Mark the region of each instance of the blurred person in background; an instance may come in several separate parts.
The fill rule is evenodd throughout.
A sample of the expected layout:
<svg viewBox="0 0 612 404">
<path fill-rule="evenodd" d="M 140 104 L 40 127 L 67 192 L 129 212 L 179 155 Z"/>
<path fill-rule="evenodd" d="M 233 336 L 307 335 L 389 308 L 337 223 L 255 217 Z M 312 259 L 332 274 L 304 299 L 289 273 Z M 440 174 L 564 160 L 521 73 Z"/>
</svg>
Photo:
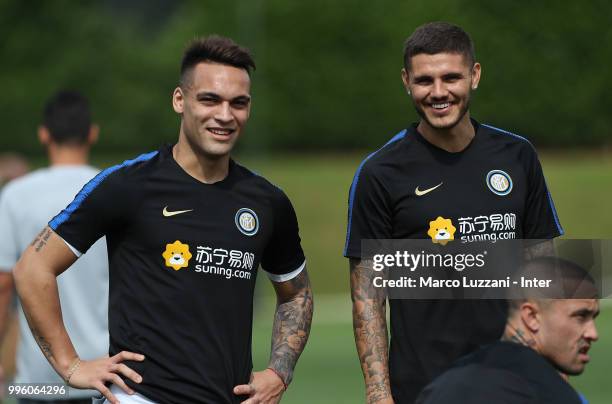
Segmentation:
<svg viewBox="0 0 612 404">
<path fill-rule="evenodd" d="M 472 94 L 479 86 L 482 65 L 476 62 L 473 41 L 462 28 L 448 23 L 434 22 L 418 27 L 405 43 L 402 79 L 406 90 L 421 120 L 395 136 L 381 148 L 367 157 L 357 169 L 349 193 L 348 222 L 344 255 L 349 258 L 355 340 L 364 376 L 368 403 L 413 403 L 421 389 L 449 366 L 453 361 L 484 344 L 497 340 L 503 333 L 507 310 L 505 301 L 439 300 L 390 300 L 391 341 L 388 345 L 385 289 L 371 286 L 374 275 L 371 261 L 362 256 L 362 239 L 431 239 L 435 243 L 478 241 L 477 236 L 487 240 L 508 238 L 549 240 L 563 233 L 534 148 L 525 138 L 471 119 L 469 110 Z M 536 243 L 525 252 L 527 257 L 551 252 L 552 242 Z"/>
<path fill-rule="evenodd" d="M 519 275 L 529 279 L 534 278 L 553 280 L 553 288 L 526 288 L 519 291 L 509 303 L 509 310 L 504 333 L 501 340 L 486 346 L 461 359 L 424 389 L 417 401 L 418 404 L 478 404 L 483 403 L 516 404 L 580 404 L 587 401 L 567 382 L 568 375 L 578 375 L 582 373 L 590 359 L 588 352 L 592 345 L 598 338 L 595 319 L 599 313 L 598 290 L 592 277 L 580 265 L 557 257 L 540 257 L 528 262 Z"/>
<path fill-rule="evenodd" d="M 251 69 L 256 67 L 250 52 L 228 38 L 212 36 L 192 41 L 182 57 L 179 86 L 173 91 L 172 106 L 181 119 L 177 142 L 105 170 L 88 183 L 69 206 L 53 218 L 18 263 L 15 270 L 15 282 L 26 313 L 43 352 L 66 383 L 79 388 L 97 388 L 110 403 L 278 403 L 291 380 L 298 359 L 308 339 L 313 310 L 313 300 L 295 212 L 288 197 L 279 188 L 232 160 L 230 154 L 249 118 L 251 105 Z M 107 238 L 110 267 L 109 310 L 110 356 L 94 360 L 81 360 L 62 324 L 58 296 L 54 293 L 56 277 L 103 235 Z M 259 263 L 273 284 L 277 298 L 268 368 L 253 373 L 251 351 L 254 289 Z"/>
<path fill-rule="evenodd" d="M 29 166 L 27 162 L 23 157 L 18 154 L 14 153 L 2 153 L 0 156 L 0 193 L 2 187 L 7 183 L 13 180 L 26 174 L 29 170 Z"/>
<path fill-rule="evenodd" d="M 48 100 L 44 109 L 43 120 L 38 129 L 38 139 L 45 148 L 49 161 L 49 167 L 39 169 L 8 184 L 0 195 L 0 280 L 1 284 L 0 305 L 0 328 L 4 333 L 13 282 L 11 271 L 20 256 L 52 216 L 68 204 L 78 192 L 99 170 L 88 165 L 90 148 L 97 141 L 99 129 L 92 121 L 89 102 L 82 94 L 72 91 L 59 91 Z M 80 355 L 86 358 L 95 358 L 107 353 L 109 343 L 108 338 L 107 308 L 108 302 L 108 265 L 105 240 L 101 238 L 71 269 L 58 278 L 58 287 L 64 323 Z M 20 337 L 17 351 L 15 383 L 64 383 L 49 364 L 33 337 L 23 312 L 19 310 Z M 23 397 L 18 400 L 20 404 L 57 403 L 90 403 L 95 391 L 69 388 L 69 395 L 64 399 L 40 396 Z"/>
</svg>

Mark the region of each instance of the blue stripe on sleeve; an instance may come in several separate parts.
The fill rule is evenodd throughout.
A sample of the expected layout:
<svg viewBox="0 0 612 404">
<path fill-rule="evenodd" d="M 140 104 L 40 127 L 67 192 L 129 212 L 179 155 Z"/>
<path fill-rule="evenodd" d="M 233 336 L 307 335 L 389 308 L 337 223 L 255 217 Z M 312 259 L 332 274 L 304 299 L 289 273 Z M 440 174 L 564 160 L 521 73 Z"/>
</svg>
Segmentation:
<svg viewBox="0 0 612 404">
<path fill-rule="evenodd" d="M 547 196 L 549 203 L 557 229 L 562 236 L 564 231 L 560 224 L 559 218 L 550 193 L 545 179 L 545 184 Z M 528 139 L 508 131 L 486 124 L 481 125 L 504 134 L 512 136 L 526 142 L 533 148 L 535 153 L 535 148 Z"/>
<path fill-rule="evenodd" d="M 346 240 L 345 242 L 344 255 L 348 254 L 347 253 L 350 236 L 352 221 L 352 215 L 354 199 L 357 185 L 359 178 L 360 173 L 363 167 L 368 160 L 379 152 L 387 146 L 405 137 L 408 130 L 404 129 L 393 137 L 386 143 L 382 147 L 368 155 L 361 163 L 358 168 L 355 174 L 351 185 L 349 197 L 348 219 Z"/>
<path fill-rule="evenodd" d="M 49 222 L 49 227 L 55 231 L 60 225 L 70 218 L 71 214 L 76 211 L 92 191 L 111 174 L 120 169 L 126 167 L 149 160 L 158 154 L 158 151 L 154 151 L 149 153 L 143 154 L 133 159 L 124 161 L 123 163 L 110 167 L 102 171 L 98 174 L 85 185 L 70 204 Z"/>
</svg>

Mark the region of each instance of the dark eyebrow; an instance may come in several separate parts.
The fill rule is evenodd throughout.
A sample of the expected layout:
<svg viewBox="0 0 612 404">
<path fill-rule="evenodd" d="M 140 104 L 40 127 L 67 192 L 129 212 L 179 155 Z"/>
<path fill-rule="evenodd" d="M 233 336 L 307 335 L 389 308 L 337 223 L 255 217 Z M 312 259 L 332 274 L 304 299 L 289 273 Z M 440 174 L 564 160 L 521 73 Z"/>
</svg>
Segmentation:
<svg viewBox="0 0 612 404">
<path fill-rule="evenodd" d="M 574 316 L 591 316 L 594 318 L 598 316 L 600 311 L 598 310 L 594 311 L 589 309 L 584 308 L 582 309 L 577 310 L 571 314 Z"/>
<path fill-rule="evenodd" d="M 219 100 L 221 99 L 221 96 L 215 93 L 211 92 L 203 92 L 196 94 L 196 99 L 200 100 L 205 98 Z"/>
<path fill-rule="evenodd" d="M 224 99 L 218 94 L 213 92 L 201 92 L 196 95 L 196 99 L 198 100 L 209 99 L 217 101 Z M 248 95 L 241 95 L 229 100 L 232 102 L 249 102 L 252 98 Z"/>
<path fill-rule="evenodd" d="M 417 82 L 421 81 L 430 80 L 432 79 L 432 77 L 428 75 L 419 75 L 414 77 L 414 81 Z"/>
<path fill-rule="evenodd" d="M 460 79 L 464 77 L 463 74 L 459 73 L 450 73 L 443 76 L 444 79 Z"/>
<path fill-rule="evenodd" d="M 242 95 L 236 97 L 231 100 L 233 102 L 250 102 L 251 98 L 250 96 L 246 95 Z"/>
</svg>

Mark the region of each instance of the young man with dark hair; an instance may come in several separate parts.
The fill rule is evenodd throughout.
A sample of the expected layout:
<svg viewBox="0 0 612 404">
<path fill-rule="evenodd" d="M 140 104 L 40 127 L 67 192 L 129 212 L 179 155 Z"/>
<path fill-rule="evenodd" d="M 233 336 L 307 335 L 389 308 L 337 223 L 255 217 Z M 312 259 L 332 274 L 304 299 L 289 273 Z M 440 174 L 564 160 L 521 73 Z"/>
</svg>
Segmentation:
<svg viewBox="0 0 612 404">
<path fill-rule="evenodd" d="M 173 92 L 172 105 L 181 118 L 178 144 L 143 155 L 103 171 L 83 188 L 72 203 L 52 220 L 32 244 L 15 268 L 15 280 L 28 318 L 39 345 L 57 372 L 73 387 L 98 389 L 110 403 L 240 403 L 277 403 L 293 377 L 293 370 L 309 336 L 313 305 L 312 295 L 300 242 L 296 215 L 288 198 L 280 189 L 233 161 L 229 156 L 249 117 L 251 102 L 249 69 L 255 65 L 248 51 L 226 38 L 210 37 L 194 41 L 184 54 L 180 84 Z M 107 236 L 110 265 L 110 302 L 109 307 L 110 357 L 86 362 L 78 357 L 62 324 L 56 289 L 56 277 L 100 236 Z M 251 348 L 253 297 L 257 269 L 260 263 L 273 283 L 278 299 L 272 336 L 272 349 L 268 369 L 252 373 Z"/>
<path fill-rule="evenodd" d="M 465 404 L 498 403 L 527 404 L 536 403 L 579 404 L 583 402 L 580 396 L 567 381 L 567 375 L 580 375 L 590 359 L 588 352 L 598 337 L 594 319 L 599 315 L 598 291 L 592 278 L 584 269 L 572 262 L 554 257 L 541 257 L 528 262 L 519 275 L 528 278 L 536 277 L 554 280 L 558 288 L 536 288 L 522 289 L 509 303 L 509 311 L 504 333 L 501 340 L 488 345 L 461 359 L 424 389 L 416 403 L 423 404 Z"/>
<path fill-rule="evenodd" d="M 359 166 L 350 189 L 346 246 L 343 254 L 349 258 L 355 339 L 364 375 L 368 403 L 412 403 L 422 388 L 458 358 L 484 344 L 496 340 L 502 334 L 505 320 L 505 303 L 497 301 L 438 300 L 390 300 L 391 340 L 389 349 L 387 333 L 385 291 L 371 285 L 375 274 L 370 260 L 363 256 L 361 241 L 365 239 L 429 239 L 455 243 L 509 238 L 548 239 L 563 234 L 534 148 L 526 139 L 471 119 L 469 109 L 472 93 L 479 85 L 482 67 L 475 61 L 472 41 L 461 28 L 450 24 L 435 22 L 419 27 L 406 42 L 402 80 L 420 118 L 419 122 L 400 132 L 381 148 L 367 157 Z M 430 230 L 440 220 L 449 224 L 447 233 L 439 234 Z M 529 250 L 529 254 L 536 254 L 544 242 Z"/>
<path fill-rule="evenodd" d="M 97 141 L 99 129 L 92 121 L 88 99 L 76 91 L 60 91 L 48 100 L 44 109 L 42 124 L 38 128 L 38 139 L 45 148 L 50 164 L 8 184 L 5 190 L 0 196 L 0 342 L 5 328 L 13 287 L 11 270 L 31 241 L 52 216 L 68 204 L 83 185 L 100 171 L 88 165 L 90 147 Z M 77 351 L 84 359 L 94 359 L 107 353 L 109 340 L 107 315 L 108 293 L 108 264 L 105 239 L 101 239 L 67 272 L 58 281 L 57 289 L 62 299 L 62 316 Z M 19 345 L 17 350 L 15 383 L 63 383 L 61 379 L 43 356 L 33 337 L 23 312 L 19 309 Z M 70 389 L 68 396 L 60 399 L 33 394 L 23 394 L 18 399 L 19 404 L 43 404 L 47 402 L 73 404 L 89 404 L 96 391 Z"/>
</svg>

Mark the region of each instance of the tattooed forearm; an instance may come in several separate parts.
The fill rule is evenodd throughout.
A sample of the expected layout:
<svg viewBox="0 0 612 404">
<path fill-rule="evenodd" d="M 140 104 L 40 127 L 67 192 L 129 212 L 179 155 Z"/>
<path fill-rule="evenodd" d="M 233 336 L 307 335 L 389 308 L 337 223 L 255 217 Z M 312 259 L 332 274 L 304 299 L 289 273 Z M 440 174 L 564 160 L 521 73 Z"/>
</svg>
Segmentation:
<svg viewBox="0 0 612 404">
<path fill-rule="evenodd" d="M 524 250 L 524 260 L 530 260 L 538 257 L 547 256 L 554 256 L 555 254 L 554 249 L 554 245 L 552 240 L 547 240 L 525 247 Z"/>
<path fill-rule="evenodd" d="M 313 311 L 313 297 L 306 268 L 298 276 L 291 280 L 280 284 L 275 284 L 278 298 L 272 334 L 271 353 L 269 367 L 273 368 L 282 378 L 287 385 L 291 382 L 296 363 L 306 344 L 310 333 Z"/>
<path fill-rule="evenodd" d="M 34 338 L 37 343 L 45 356 L 51 363 L 55 362 L 55 359 L 52 353 L 50 343 L 42 336 L 40 334 L 36 329 L 31 327 L 31 331 Z"/>
<path fill-rule="evenodd" d="M 351 287 L 353 306 L 353 325 L 356 345 L 366 385 L 366 403 L 372 403 L 391 398 L 388 365 L 388 342 L 386 318 L 386 298 L 384 289 L 374 288 L 372 281 L 374 274 L 370 260 L 352 260 L 350 266 Z"/>
<path fill-rule="evenodd" d="M 35 248 L 35 252 L 40 252 L 41 249 L 46 246 L 48 240 L 52 233 L 52 231 L 49 227 L 45 227 L 37 236 L 30 245 Z"/>
</svg>

